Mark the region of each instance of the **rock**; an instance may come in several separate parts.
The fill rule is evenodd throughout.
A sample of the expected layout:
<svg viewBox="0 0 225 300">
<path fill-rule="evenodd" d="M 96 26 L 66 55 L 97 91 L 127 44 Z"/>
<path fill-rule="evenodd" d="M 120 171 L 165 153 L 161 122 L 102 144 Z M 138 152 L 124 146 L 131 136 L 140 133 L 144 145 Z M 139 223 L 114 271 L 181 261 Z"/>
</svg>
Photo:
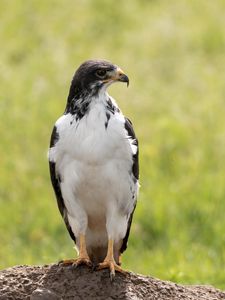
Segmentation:
<svg viewBox="0 0 225 300">
<path fill-rule="evenodd" d="M 43 288 L 37 288 L 37 289 L 33 291 L 31 295 L 30 300 L 61 300 L 62 298 L 57 296 L 54 292 L 49 289 Z"/>
<path fill-rule="evenodd" d="M 180 285 L 166 281 L 162 281 L 158 279 L 129 272 L 125 275 L 117 273 L 113 282 L 110 281 L 108 270 L 94 271 L 85 266 L 81 266 L 77 268 L 60 266 L 54 264 L 42 266 L 18 266 L 0 271 L 0 300 L 18 299 L 43 300 L 61 300 L 72 299 L 76 300 L 87 299 L 106 300 L 119 299 L 140 300 L 138 299 L 159 300 L 176 300 L 180 299 L 199 300 L 225 300 L 225 292 L 221 291 L 210 286 L 190 286 Z"/>
</svg>

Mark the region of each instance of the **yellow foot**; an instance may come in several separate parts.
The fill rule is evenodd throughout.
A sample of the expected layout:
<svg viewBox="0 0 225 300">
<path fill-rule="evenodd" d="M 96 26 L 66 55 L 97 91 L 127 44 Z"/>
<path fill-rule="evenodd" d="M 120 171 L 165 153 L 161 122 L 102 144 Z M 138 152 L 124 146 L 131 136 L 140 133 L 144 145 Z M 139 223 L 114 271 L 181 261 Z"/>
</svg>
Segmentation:
<svg viewBox="0 0 225 300">
<path fill-rule="evenodd" d="M 118 266 L 114 260 L 104 260 L 103 262 L 98 265 L 97 270 L 99 270 L 103 269 L 108 268 L 110 272 L 110 277 L 111 281 L 114 279 L 115 275 L 115 271 L 119 272 L 125 275 L 126 273 L 125 269 L 124 271 L 119 265 Z"/>
<path fill-rule="evenodd" d="M 62 265 L 66 266 L 71 265 L 76 267 L 80 265 L 88 265 L 86 266 L 91 267 L 92 265 L 92 263 L 90 259 L 88 258 L 90 257 L 78 257 L 77 259 L 73 259 L 63 260 L 58 263 L 61 265 Z"/>
</svg>

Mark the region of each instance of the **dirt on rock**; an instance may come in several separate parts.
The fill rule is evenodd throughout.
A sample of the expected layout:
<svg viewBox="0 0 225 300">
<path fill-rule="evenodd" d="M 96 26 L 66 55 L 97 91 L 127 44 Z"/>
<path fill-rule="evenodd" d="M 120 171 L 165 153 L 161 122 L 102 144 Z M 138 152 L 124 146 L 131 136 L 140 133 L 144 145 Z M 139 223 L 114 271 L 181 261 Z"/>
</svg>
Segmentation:
<svg viewBox="0 0 225 300">
<path fill-rule="evenodd" d="M 116 299 L 127 299 L 172 300 L 184 299 L 193 300 L 225 300 L 225 293 L 210 286 L 190 286 L 180 285 L 170 282 L 157 279 L 150 277 L 128 272 L 126 275 L 116 273 L 116 276 L 113 282 L 110 281 L 108 270 L 97 271 L 93 271 L 83 265 L 75 269 L 71 266 L 66 267 L 53 264 L 42 266 L 18 266 L 0 271 L 0 300 L 23 300 L 27 299 L 34 300 L 47 300 L 72 299 L 76 300 L 87 299 L 105 300 Z"/>
</svg>

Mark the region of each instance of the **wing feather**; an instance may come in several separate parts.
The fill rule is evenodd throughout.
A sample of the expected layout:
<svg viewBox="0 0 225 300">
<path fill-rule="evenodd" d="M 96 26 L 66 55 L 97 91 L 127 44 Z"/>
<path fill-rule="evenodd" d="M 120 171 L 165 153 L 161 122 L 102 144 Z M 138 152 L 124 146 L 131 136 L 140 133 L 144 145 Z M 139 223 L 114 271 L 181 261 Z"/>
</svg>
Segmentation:
<svg viewBox="0 0 225 300">
<path fill-rule="evenodd" d="M 133 154 L 133 159 L 132 172 L 135 183 L 138 184 L 137 182 L 139 179 L 139 162 L 138 158 L 139 154 L 138 141 L 133 128 L 132 123 L 128 118 L 125 118 L 125 129 L 127 130 L 128 136 L 132 138 L 134 146 L 135 144 L 137 148 L 137 150 L 135 154 Z M 126 234 L 123 240 L 122 245 L 120 251 L 120 253 L 122 253 L 126 250 L 132 222 L 133 215 L 136 207 L 136 203 L 137 199 L 135 199 L 134 207 L 133 210 L 130 215 L 128 220 L 128 224 Z"/>
<path fill-rule="evenodd" d="M 56 197 L 59 210 L 63 218 L 68 231 L 72 239 L 76 242 L 76 238 L 69 224 L 68 218 L 67 215 L 67 210 L 65 206 L 64 201 L 61 190 L 60 183 L 60 174 L 57 174 L 56 169 L 55 162 L 53 162 L 49 160 L 49 167 L 51 180 L 52 184 L 55 194 Z M 56 126 L 55 126 L 52 133 L 50 143 L 50 148 L 54 147 L 54 146 L 58 140 L 59 136 L 58 135 Z"/>
</svg>

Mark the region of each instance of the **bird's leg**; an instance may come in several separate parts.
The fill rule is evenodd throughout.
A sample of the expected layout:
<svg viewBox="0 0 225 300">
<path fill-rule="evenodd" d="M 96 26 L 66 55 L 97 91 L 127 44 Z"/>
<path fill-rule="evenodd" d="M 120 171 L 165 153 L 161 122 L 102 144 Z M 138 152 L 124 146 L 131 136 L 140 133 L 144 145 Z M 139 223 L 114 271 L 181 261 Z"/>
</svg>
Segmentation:
<svg viewBox="0 0 225 300">
<path fill-rule="evenodd" d="M 98 265 L 97 270 L 106 269 L 104 268 L 109 268 L 110 272 L 110 277 L 112 281 L 115 276 L 115 271 L 117 271 L 123 274 L 127 273 L 118 265 L 116 263 L 114 259 L 113 250 L 113 239 L 109 239 L 108 242 L 108 247 L 107 254 L 103 262 Z"/>
<path fill-rule="evenodd" d="M 88 266 L 92 266 L 92 263 L 88 255 L 86 247 L 85 235 L 81 234 L 79 236 L 79 255 L 77 259 L 73 259 L 65 260 L 61 262 L 59 262 L 63 264 L 64 265 L 72 265 L 76 267 L 79 265 L 84 264 Z"/>
<path fill-rule="evenodd" d="M 122 263 L 122 255 L 120 253 L 119 258 L 118 266 L 119 264 L 119 267 Z"/>
</svg>

